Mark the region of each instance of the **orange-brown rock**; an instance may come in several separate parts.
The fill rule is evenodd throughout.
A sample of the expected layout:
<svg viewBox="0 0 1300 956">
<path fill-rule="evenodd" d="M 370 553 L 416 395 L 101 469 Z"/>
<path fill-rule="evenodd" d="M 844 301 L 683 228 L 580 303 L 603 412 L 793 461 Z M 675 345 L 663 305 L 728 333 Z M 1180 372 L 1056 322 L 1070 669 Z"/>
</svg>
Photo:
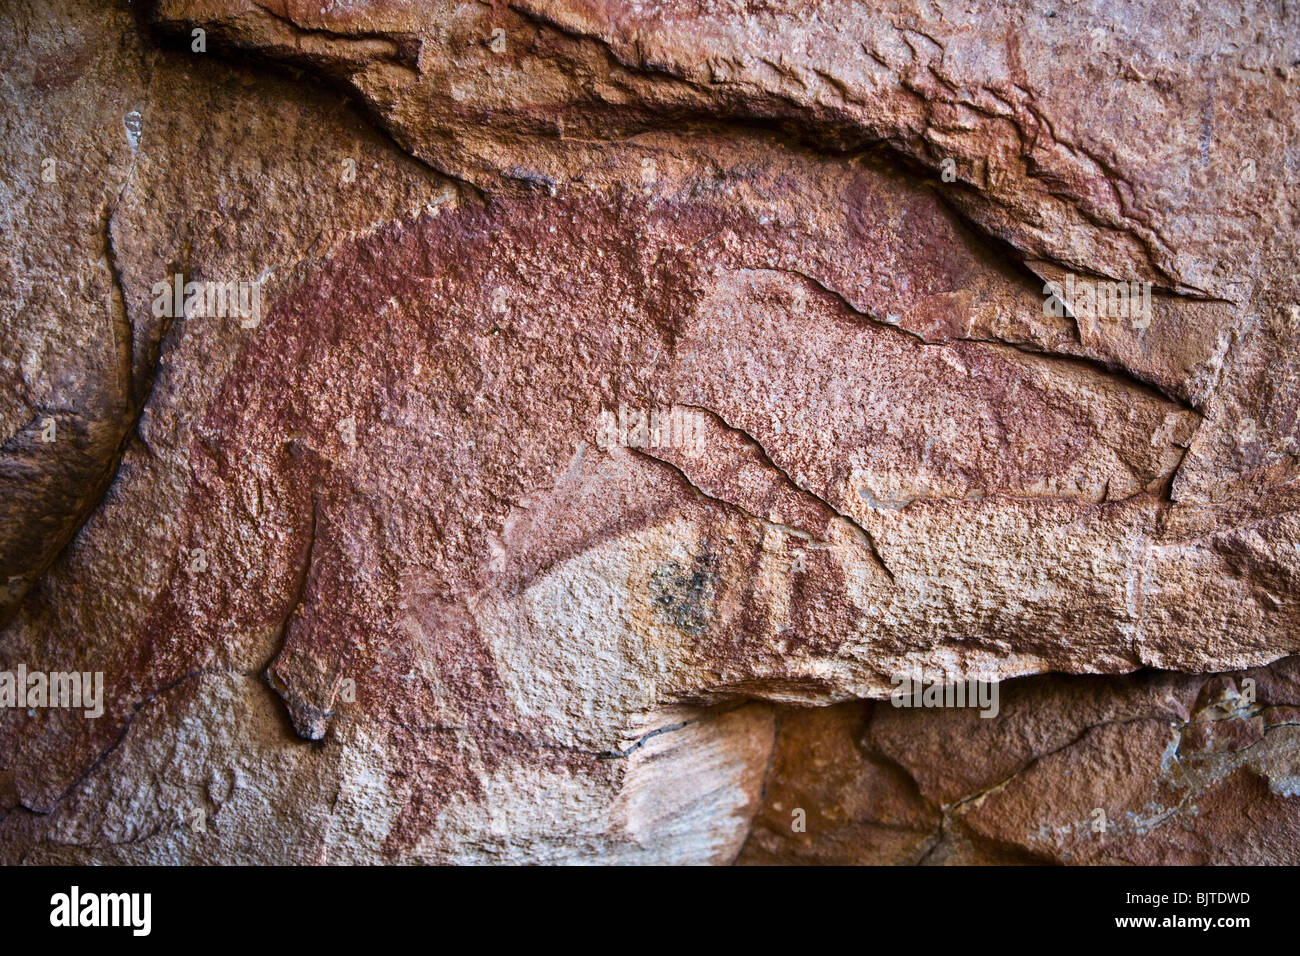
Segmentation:
<svg viewBox="0 0 1300 956">
<path fill-rule="evenodd" d="M 0 668 L 104 674 L 103 716 L 68 707 L 0 707 L 0 861 L 172 862 L 1294 862 L 1299 852 L 1293 663 L 1300 646 L 1299 403 L 1295 12 L 1186 3 L 1158 13 L 1098 0 L 1063 5 L 654 4 L 161 0 L 147 9 L 60 0 L 3 13 L 5 279 L 0 360 Z M 1001 711 L 892 709 L 890 691 L 908 673 L 1002 683 Z M 257 315 L 175 314 L 158 296 L 175 282 L 256 288 Z M 1118 282 L 1150 311 L 1116 316 L 1088 303 Z"/>
</svg>

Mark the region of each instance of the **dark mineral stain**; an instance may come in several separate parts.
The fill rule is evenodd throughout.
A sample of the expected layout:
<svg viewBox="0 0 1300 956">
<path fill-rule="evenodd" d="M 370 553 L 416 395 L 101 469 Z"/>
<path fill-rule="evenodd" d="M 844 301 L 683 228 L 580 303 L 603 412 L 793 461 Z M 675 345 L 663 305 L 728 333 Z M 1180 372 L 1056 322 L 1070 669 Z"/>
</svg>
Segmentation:
<svg viewBox="0 0 1300 956">
<path fill-rule="evenodd" d="M 651 575 L 650 584 L 654 603 L 675 627 L 688 634 L 697 635 L 703 633 L 709 626 L 713 618 L 713 605 L 717 581 L 717 562 L 706 546 L 694 557 L 690 567 L 684 567 L 674 560 L 658 566 Z"/>
</svg>

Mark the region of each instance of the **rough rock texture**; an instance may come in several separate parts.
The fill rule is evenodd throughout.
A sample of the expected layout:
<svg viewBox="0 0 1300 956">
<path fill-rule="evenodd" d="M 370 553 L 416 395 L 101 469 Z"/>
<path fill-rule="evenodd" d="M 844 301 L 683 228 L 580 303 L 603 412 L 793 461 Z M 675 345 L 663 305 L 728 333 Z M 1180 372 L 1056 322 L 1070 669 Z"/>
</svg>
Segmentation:
<svg viewBox="0 0 1300 956">
<path fill-rule="evenodd" d="M 704 3 L 162 0 L 152 5 L 39 0 L 0 13 L 0 246 L 8 296 L 0 305 L 0 669 L 104 672 L 104 710 L 0 708 L 0 861 L 53 862 L 1295 862 L 1300 859 L 1300 677 L 1300 297 L 1300 14 L 1280 5 L 998 4 Z M 1001 712 L 896 709 L 880 701 L 909 672 L 1004 682 Z M 157 314 L 155 282 L 260 282 L 261 320 Z M 1146 324 L 1047 306 L 1045 282 L 1149 282 L 1153 312 Z"/>
<path fill-rule="evenodd" d="M 789 711 L 780 719 L 776 749 L 761 808 L 740 863 L 901 864 L 1266 864 L 1295 863 L 1300 824 L 1294 801 L 1300 796 L 1300 675 L 1294 658 L 1267 669 L 1209 677 L 1161 674 L 1128 678 L 1034 677 L 1003 684 L 998 718 L 982 720 L 974 710 L 899 710 L 886 703 L 851 703 L 815 710 Z M 1254 680 L 1254 700 L 1242 699 L 1243 681 Z M 791 829 L 800 808 L 806 815 L 801 833 Z"/>
</svg>

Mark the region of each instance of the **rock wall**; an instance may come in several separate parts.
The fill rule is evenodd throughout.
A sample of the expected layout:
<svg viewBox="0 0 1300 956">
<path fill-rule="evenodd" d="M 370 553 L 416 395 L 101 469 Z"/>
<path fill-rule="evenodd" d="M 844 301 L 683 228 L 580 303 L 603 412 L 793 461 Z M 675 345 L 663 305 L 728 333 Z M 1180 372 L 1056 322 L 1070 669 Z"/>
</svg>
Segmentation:
<svg viewBox="0 0 1300 956">
<path fill-rule="evenodd" d="M 1300 468 L 1299 14 L 1276 4 L 1009 3 L 690 3 L 239 0 L 33 0 L 0 13 L 0 266 L 9 292 L 0 310 L 0 862 L 1296 863 L 1300 858 Z M 99 707 L 56 706 L 3 685 L 17 670 L 103 676 Z M 997 707 L 895 707 L 906 676 L 995 688 Z"/>
</svg>

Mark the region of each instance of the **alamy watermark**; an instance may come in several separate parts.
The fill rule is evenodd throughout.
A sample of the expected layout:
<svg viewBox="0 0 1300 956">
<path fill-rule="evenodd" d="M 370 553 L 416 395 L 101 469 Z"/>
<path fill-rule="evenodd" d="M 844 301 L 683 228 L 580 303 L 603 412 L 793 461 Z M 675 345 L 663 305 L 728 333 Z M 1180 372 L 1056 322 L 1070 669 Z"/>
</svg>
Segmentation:
<svg viewBox="0 0 1300 956">
<path fill-rule="evenodd" d="M 151 929 L 151 893 L 81 893 L 79 886 L 73 885 L 68 893 L 56 893 L 51 898 L 50 925 L 57 928 L 100 927 L 129 927 L 135 937 L 149 936 Z"/>
<path fill-rule="evenodd" d="M 1119 281 L 1098 281 L 1077 279 L 1073 273 L 1067 273 L 1064 283 L 1048 282 L 1043 286 L 1043 293 L 1046 297 L 1043 308 L 1044 315 L 1063 317 L 1067 315 L 1086 320 L 1105 319 L 1128 319 L 1135 330 L 1149 327 L 1152 318 L 1151 283 Z"/>
<path fill-rule="evenodd" d="M 96 719 L 104 714 L 103 701 L 104 677 L 103 672 L 56 672 L 28 671 L 25 664 L 19 664 L 16 671 L 0 671 L 0 708 L 24 709 L 49 708 L 83 709 L 85 718 Z"/>
<path fill-rule="evenodd" d="M 185 282 L 182 275 L 174 274 L 170 281 L 156 282 L 151 290 L 153 295 L 152 312 L 155 317 L 215 318 L 238 317 L 242 328 L 256 328 L 261 322 L 261 281 L 199 282 Z"/>
<path fill-rule="evenodd" d="M 907 675 L 895 675 L 892 680 L 891 704 L 897 708 L 979 707 L 982 718 L 996 717 L 999 711 L 999 683 L 974 679 L 956 680 L 940 677 L 932 679 Z"/>
<path fill-rule="evenodd" d="M 670 448 L 685 451 L 694 455 L 702 452 L 704 444 L 704 430 L 701 417 L 680 406 L 669 409 L 640 410 L 620 404 L 617 414 L 611 410 L 602 410 L 599 417 L 595 440 L 598 447 L 604 450 L 616 445 L 633 448 Z"/>
</svg>

